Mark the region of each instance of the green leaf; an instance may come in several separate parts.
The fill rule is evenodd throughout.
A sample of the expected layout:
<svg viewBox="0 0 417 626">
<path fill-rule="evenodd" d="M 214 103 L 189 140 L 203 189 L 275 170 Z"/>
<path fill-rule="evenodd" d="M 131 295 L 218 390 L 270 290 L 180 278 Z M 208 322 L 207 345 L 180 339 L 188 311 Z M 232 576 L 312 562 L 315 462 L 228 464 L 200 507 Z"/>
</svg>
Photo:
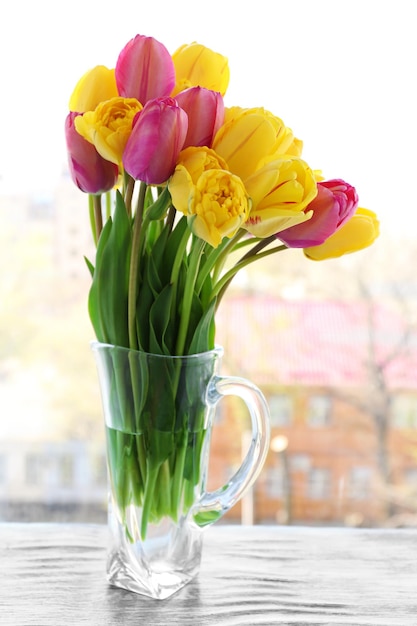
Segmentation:
<svg viewBox="0 0 417 626">
<path fill-rule="evenodd" d="M 199 295 L 203 308 L 206 309 L 209 304 L 212 297 L 213 285 L 212 277 L 210 273 L 208 273 L 204 281 L 201 286 Z M 201 266 L 203 269 L 204 263 L 207 259 L 207 255 L 204 255 L 203 260 Z"/>
<path fill-rule="evenodd" d="M 170 233 L 169 227 L 165 226 L 161 232 L 152 249 L 151 254 L 154 264 L 160 278 L 161 284 L 165 285 L 169 282 L 170 276 L 170 272 L 171 268 L 166 264 L 165 254 L 167 243 L 168 238 Z"/>
<path fill-rule="evenodd" d="M 165 248 L 164 257 L 164 261 L 167 268 L 171 269 L 174 264 L 175 259 L 177 255 L 180 243 L 188 227 L 187 224 L 187 219 L 184 215 L 178 222 L 174 229 L 171 232 L 167 240 Z"/>
<path fill-rule="evenodd" d="M 106 334 L 100 304 L 100 291 L 99 286 L 101 281 L 99 275 L 101 271 L 103 255 L 109 238 L 112 227 L 111 217 L 106 223 L 101 233 L 98 243 L 96 254 L 96 266 L 94 270 L 92 283 L 89 291 L 88 304 L 89 315 L 97 338 L 100 342 L 109 342 L 108 338 Z"/>
<path fill-rule="evenodd" d="M 131 382 L 133 395 L 135 416 L 135 432 L 140 432 L 141 428 L 141 416 L 146 404 L 149 388 L 149 371 L 147 361 L 147 354 L 143 352 L 129 351 L 129 358 Z"/>
<path fill-rule="evenodd" d="M 189 347 L 194 336 L 196 330 L 203 316 L 204 312 L 199 298 L 194 292 L 192 296 L 191 308 L 188 321 L 188 325 L 186 339 L 184 349 L 185 354 L 189 353 Z"/>
<path fill-rule="evenodd" d="M 193 518 L 195 523 L 199 526 L 202 527 L 215 523 L 222 515 L 222 511 L 217 511 L 202 511 L 195 514 Z"/>
<path fill-rule="evenodd" d="M 168 429 L 167 430 L 151 429 L 148 434 L 148 448 L 149 456 L 148 456 L 151 467 L 157 467 L 169 457 L 173 450 L 174 439 L 172 431 Z"/>
<path fill-rule="evenodd" d="M 176 418 L 176 394 L 177 390 L 175 382 L 176 378 L 175 374 L 181 363 L 159 358 L 155 355 L 148 358 L 149 384 L 145 407 L 140 416 L 141 421 L 140 428 L 149 434 L 153 430 L 157 430 L 165 432 L 173 432 L 175 428 Z"/>
<path fill-rule="evenodd" d="M 88 258 L 84 256 L 84 261 L 85 259 L 86 264 L 92 278 L 94 275 L 94 265 L 90 262 Z"/>
<path fill-rule="evenodd" d="M 150 352 L 157 354 L 170 354 L 170 349 L 166 344 L 165 337 L 169 325 L 171 313 L 171 301 L 173 288 L 170 284 L 165 286 L 162 291 L 155 300 L 151 308 L 149 317 L 150 325 Z"/>
<path fill-rule="evenodd" d="M 149 345 L 150 329 L 150 310 L 155 298 L 154 294 L 150 286 L 148 281 L 144 281 L 141 286 L 136 306 L 136 329 L 140 349 L 146 352 L 150 351 Z"/>
<path fill-rule="evenodd" d="M 171 196 L 168 190 L 167 185 L 160 194 L 157 199 L 147 210 L 147 214 L 150 220 L 159 220 L 165 217 L 167 211 L 171 203 Z"/>
<path fill-rule="evenodd" d="M 145 248 L 150 252 L 152 251 L 155 244 L 163 228 L 163 223 L 159 221 L 150 221 L 146 226 L 146 239 Z"/>
<path fill-rule="evenodd" d="M 213 349 L 215 346 L 215 313 L 216 299 L 214 298 L 207 309 L 202 316 L 197 326 L 190 344 L 189 350 L 189 354 L 200 353 Z"/>
<path fill-rule="evenodd" d="M 150 287 L 155 297 L 161 292 L 163 288 L 169 280 L 170 275 L 167 267 L 164 261 L 164 254 L 169 231 L 165 228 L 161 233 L 151 249 L 146 256 L 145 277 L 145 281 L 148 281 Z"/>
<path fill-rule="evenodd" d="M 109 219 L 100 237 L 92 286 L 92 301 L 90 313 L 96 322 L 99 317 L 100 325 L 100 340 L 119 346 L 128 346 L 128 325 L 127 321 L 129 272 L 131 245 L 131 223 L 121 194 L 117 191 L 116 204 L 113 221 Z M 106 233 L 104 238 L 102 243 L 103 233 Z"/>
</svg>

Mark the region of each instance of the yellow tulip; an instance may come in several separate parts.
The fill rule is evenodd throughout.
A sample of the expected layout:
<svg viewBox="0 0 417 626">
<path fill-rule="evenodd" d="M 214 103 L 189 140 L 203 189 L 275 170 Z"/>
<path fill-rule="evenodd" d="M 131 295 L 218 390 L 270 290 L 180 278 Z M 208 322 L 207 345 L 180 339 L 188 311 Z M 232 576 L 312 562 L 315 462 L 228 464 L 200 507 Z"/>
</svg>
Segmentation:
<svg viewBox="0 0 417 626">
<path fill-rule="evenodd" d="M 189 202 L 194 190 L 194 183 L 187 169 L 183 165 L 179 164 L 176 167 L 174 172 L 168 182 L 168 190 L 171 196 L 172 203 L 176 210 L 181 212 L 187 215 L 189 211 Z"/>
<path fill-rule="evenodd" d="M 304 253 L 309 259 L 318 261 L 342 256 L 342 255 L 358 251 L 371 245 L 379 235 L 379 222 L 375 213 L 365 208 L 357 208 L 353 216 L 322 244 L 314 247 L 305 248 Z"/>
<path fill-rule="evenodd" d="M 132 123 L 135 116 L 142 109 L 142 105 L 135 98 L 128 98 L 116 97 L 107 101 L 101 102 L 94 111 L 89 111 L 79 116 L 75 120 L 75 126 L 78 133 L 95 146 L 98 153 L 105 159 L 122 167 L 122 158 L 124 149 L 132 130 Z"/>
<path fill-rule="evenodd" d="M 302 159 L 288 155 L 282 157 L 269 159 L 266 164 L 243 182 L 252 201 L 252 207 L 249 217 L 243 227 L 256 237 L 265 238 L 276 234 L 280 231 L 310 219 L 312 212 L 304 210 L 317 195 L 317 187 L 313 171 Z"/>
<path fill-rule="evenodd" d="M 250 202 L 244 186 L 240 178 L 225 170 L 212 169 L 203 172 L 199 178 L 195 186 L 189 202 L 189 222 L 193 233 L 214 247 L 218 246 L 224 237 L 232 237 L 238 230 L 249 214 Z"/>
<path fill-rule="evenodd" d="M 190 87 L 203 87 L 215 91 L 220 92 L 223 97 L 229 84 L 230 72 L 227 58 L 196 42 L 190 44 L 186 44 L 177 49 L 172 56 L 176 75 L 176 84 L 171 95 L 174 96 L 180 92 Z"/>
<path fill-rule="evenodd" d="M 112 98 L 118 96 L 118 92 L 115 77 L 115 70 L 99 65 L 85 73 L 80 79 L 74 89 L 69 102 L 69 107 L 70 111 L 81 113 L 95 110 L 99 103 Z"/>
<path fill-rule="evenodd" d="M 213 150 L 205 146 L 199 147 L 191 146 L 181 151 L 178 162 L 186 167 L 191 176 L 191 177 L 195 184 L 202 172 L 211 169 L 228 169 L 226 162 Z"/>
<path fill-rule="evenodd" d="M 213 142 L 212 147 L 219 155 L 225 159 L 230 170 L 244 180 L 255 172 L 266 159 L 272 156 L 288 154 L 300 156 L 302 145 L 300 141 L 295 138 L 292 131 L 284 124 L 282 120 L 263 108 L 242 109 L 238 107 L 234 107 L 226 111 L 225 122 L 216 134 Z"/>
<path fill-rule="evenodd" d="M 173 175 L 168 184 L 168 185 L 174 207 L 186 215 L 188 212 L 188 206 L 189 200 L 194 190 L 194 186 L 203 172 L 212 169 L 220 169 L 227 170 L 227 164 L 213 150 L 207 147 L 194 147 L 190 146 L 180 152 L 177 166 Z"/>
</svg>

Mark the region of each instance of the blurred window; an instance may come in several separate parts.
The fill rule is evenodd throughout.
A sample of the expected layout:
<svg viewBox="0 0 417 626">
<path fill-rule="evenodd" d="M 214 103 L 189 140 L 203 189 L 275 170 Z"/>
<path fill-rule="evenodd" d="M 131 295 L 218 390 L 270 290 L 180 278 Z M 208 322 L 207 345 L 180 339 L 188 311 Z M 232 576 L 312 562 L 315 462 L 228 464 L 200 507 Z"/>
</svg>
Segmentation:
<svg viewBox="0 0 417 626">
<path fill-rule="evenodd" d="M 310 500 L 325 500 L 329 498 L 331 494 L 331 471 L 327 468 L 313 468 L 309 470 L 307 486 L 307 495 Z"/>
<path fill-rule="evenodd" d="M 329 397 L 325 395 L 313 395 L 308 398 L 307 419 L 307 424 L 314 428 L 324 427 L 328 425 L 330 421 L 331 405 L 331 401 Z"/>
<path fill-rule="evenodd" d="M 271 417 L 271 426 L 289 426 L 293 418 L 293 400 L 291 396 L 284 394 L 276 394 L 269 396 L 268 401 Z"/>
<path fill-rule="evenodd" d="M 353 467 L 350 471 L 348 488 L 349 490 L 349 498 L 357 500 L 366 500 L 370 496 L 370 492 L 373 470 L 369 467 L 364 466 L 362 467 Z"/>
</svg>

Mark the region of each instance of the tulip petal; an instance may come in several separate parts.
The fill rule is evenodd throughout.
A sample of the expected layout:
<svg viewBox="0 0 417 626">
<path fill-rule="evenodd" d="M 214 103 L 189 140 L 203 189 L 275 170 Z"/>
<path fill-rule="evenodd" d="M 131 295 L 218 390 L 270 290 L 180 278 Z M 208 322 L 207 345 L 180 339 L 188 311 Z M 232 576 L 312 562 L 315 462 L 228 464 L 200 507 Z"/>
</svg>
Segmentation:
<svg viewBox="0 0 417 626">
<path fill-rule="evenodd" d="M 224 237 L 232 237 L 237 231 L 244 220 L 249 216 L 250 202 L 245 188 L 240 178 L 225 170 L 212 169 L 204 171 L 199 178 L 195 186 L 189 202 L 190 215 L 189 222 L 191 229 L 195 235 L 206 241 L 214 247 L 218 246 Z"/>
<path fill-rule="evenodd" d="M 231 171 L 244 180 L 250 176 L 258 167 L 262 159 L 270 153 L 276 141 L 276 133 L 274 127 L 266 117 L 256 114 L 248 114 L 235 119 L 221 127 L 214 139 L 212 148 L 226 160 Z"/>
<path fill-rule="evenodd" d="M 65 136 L 68 154 L 68 160 L 70 175 L 74 182 L 83 192 L 93 194 L 99 194 L 111 190 L 116 184 L 118 180 L 119 171 L 117 166 L 101 157 L 93 145 L 78 133 L 75 127 L 74 120 L 80 115 L 76 113 L 72 112 L 67 116 L 65 123 Z"/>
<path fill-rule="evenodd" d="M 173 98 L 158 98 L 147 103 L 143 109 L 138 115 L 125 149 L 123 156 L 123 164 L 126 171 L 136 180 L 140 180 L 151 185 L 159 185 L 165 183 L 173 173 L 187 133 L 188 121 L 186 113 L 179 107 Z"/>
<path fill-rule="evenodd" d="M 312 212 L 306 213 L 304 212 L 317 194 L 317 187 L 313 173 L 309 166 L 301 158 L 288 156 L 268 160 L 260 171 L 248 180 L 252 183 L 263 183 L 254 187 L 256 193 L 255 197 L 251 196 L 253 204 L 249 218 L 244 226 L 252 234 L 259 237 L 269 237 L 289 227 L 302 223 L 311 217 Z M 273 183 L 269 189 L 266 185 L 267 181 Z"/>
<path fill-rule="evenodd" d="M 127 43 L 119 55 L 115 70 L 116 81 L 119 93 L 122 97 L 135 98 L 143 105 L 150 100 L 161 97 L 170 96 L 175 82 L 175 72 L 173 62 L 170 54 L 164 45 L 152 37 L 137 35 Z"/>
<path fill-rule="evenodd" d="M 194 87 L 179 93 L 176 97 L 177 102 L 188 115 L 188 131 L 184 144 L 184 148 L 191 146 L 201 147 L 202 146 L 211 146 L 214 137 L 224 120 L 224 104 L 223 99 L 220 93 L 199 87 Z"/>
<path fill-rule="evenodd" d="M 75 120 L 75 125 L 77 130 L 84 138 L 93 143 L 101 156 L 107 160 L 121 166 L 122 157 L 124 149 L 131 132 L 134 119 L 137 113 L 142 109 L 142 105 L 134 98 L 127 98 L 117 97 L 100 103 L 94 111 L 87 112 Z"/>
<path fill-rule="evenodd" d="M 245 180 L 245 186 L 252 201 L 254 207 L 257 207 L 264 197 L 278 184 L 279 178 L 279 168 L 262 168 Z"/>
<path fill-rule="evenodd" d="M 179 92 L 190 87 L 198 86 L 219 92 L 224 97 L 229 83 L 230 72 L 227 58 L 220 54 L 196 42 L 182 46 L 177 49 L 172 56 L 175 67 L 176 81 L 175 89 L 172 95 L 178 95 Z"/>
<path fill-rule="evenodd" d="M 335 205 L 335 201 L 332 191 L 318 185 L 318 195 L 307 207 L 312 210 L 312 218 L 307 222 L 289 228 L 279 232 L 277 236 L 283 243 L 289 247 L 298 248 L 304 248 L 321 244 L 337 229 L 338 223 L 338 212 L 334 210 Z"/>
<path fill-rule="evenodd" d="M 305 222 L 310 219 L 312 215 L 312 211 L 304 212 L 305 211 L 295 212 L 290 209 L 286 210 L 280 209 L 279 214 L 276 209 L 271 208 L 262 211 L 261 215 L 255 212 L 251 214 L 244 226 L 250 233 L 256 237 L 263 238 L 269 237 L 275 235 L 281 230 L 287 229 L 298 224 Z"/>
<path fill-rule="evenodd" d="M 188 214 L 188 209 L 189 199 L 193 191 L 194 186 L 190 175 L 185 167 L 180 164 L 176 168 L 168 183 L 168 187 L 171 197 L 173 206 L 179 211 L 185 214 Z"/>
<path fill-rule="evenodd" d="M 379 235 L 379 222 L 374 212 L 363 208 L 357 208 L 356 213 L 322 244 L 318 246 L 310 247 L 304 249 L 304 253 L 310 260 L 323 260 L 331 258 L 336 258 L 346 254 L 358 251 L 371 245 Z"/>
<path fill-rule="evenodd" d="M 92 111 L 102 102 L 118 96 L 114 69 L 109 69 L 105 66 L 99 65 L 85 73 L 80 79 L 74 89 L 69 102 L 69 110 L 73 112 L 83 113 L 88 111 Z"/>
<path fill-rule="evenodd" d="M 280 232 L 277 237 L 289 247 L 298 248 L 305 248 L 320 245 L 347 221 L 353 214 L 357 208 L 358 198 L 355 188 L 340 179 L 335 180 L 317 182 L 317 195 L 307 208 L 313 210 L 313 217 L 309 222 Z"/>
</svg>

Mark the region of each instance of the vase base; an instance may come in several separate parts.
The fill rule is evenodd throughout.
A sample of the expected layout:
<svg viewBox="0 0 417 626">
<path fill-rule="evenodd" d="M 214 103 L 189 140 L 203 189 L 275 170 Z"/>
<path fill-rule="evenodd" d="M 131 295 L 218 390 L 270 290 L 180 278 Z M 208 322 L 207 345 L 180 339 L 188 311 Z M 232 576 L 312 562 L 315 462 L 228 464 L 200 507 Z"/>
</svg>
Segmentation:
<svg viewBox="0 0 417 626">
<path fill-rule="evenodd" d="M 198 572 L 198 567 L 192 574 L 179 571 L 168 571 L 163 562 L 153 564 L 152 572 L 148 569 L 144 568 L 142 575 L 129 566 L 124 559 L 120 559 L 117 553 L 109 556 L 107 567 L 107 579 L 110 585 L 158 600 L 163 600 L 170 597 L 181 589 L 195 577 Z"/>
</svg>

